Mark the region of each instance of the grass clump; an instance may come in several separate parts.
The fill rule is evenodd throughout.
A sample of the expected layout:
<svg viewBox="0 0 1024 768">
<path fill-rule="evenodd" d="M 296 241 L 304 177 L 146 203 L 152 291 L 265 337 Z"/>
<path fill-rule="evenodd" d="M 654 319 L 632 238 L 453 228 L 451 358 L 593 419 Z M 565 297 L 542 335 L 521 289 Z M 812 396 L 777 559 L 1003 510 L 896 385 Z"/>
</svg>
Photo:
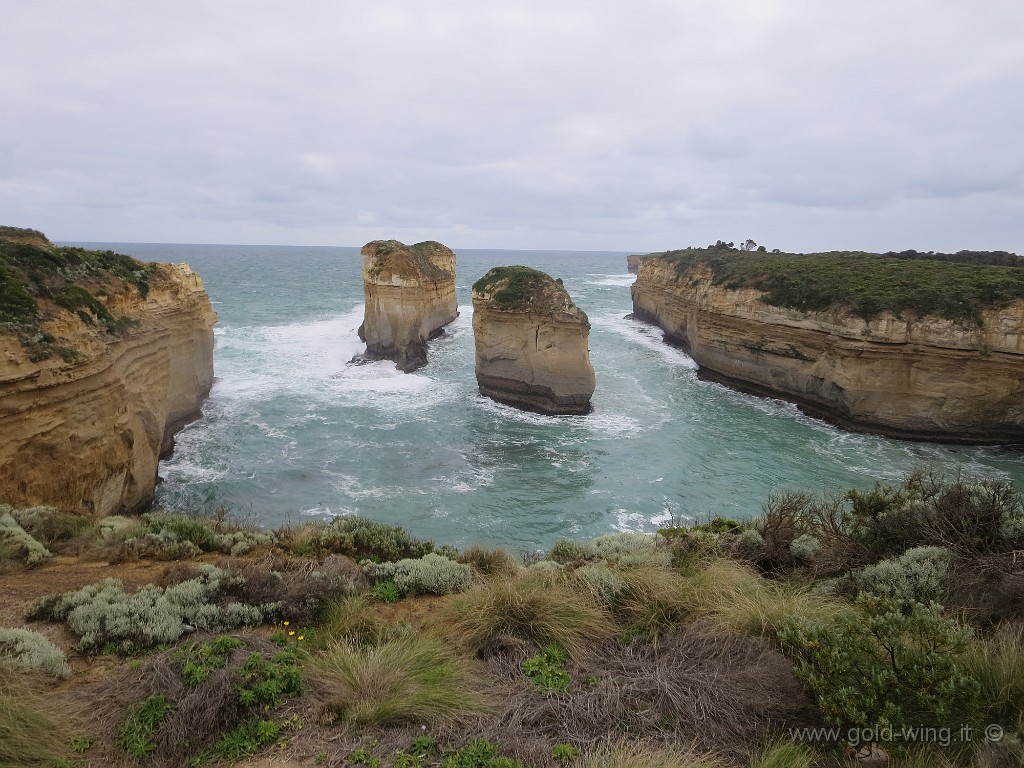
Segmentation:
<svg viewBox="0 0 1024 768">
<path fill-rule="evenodd" d="M 725 768 L 729 764 L 712 754 L 701 754 L 689 749 L 681 749 L 621 743 L 608 748 L 596 750 L 590 754 L 579 764 L 581 768 Z"/>
<path fill-rule="evenodd" d="M 446 608 L 454 629 L 468 644 L 479 652 L 485 652 L 489 646 L 505 637 L 511 636 L 527 642 L 539 649 L 551 644 L 558 644 L 573 658 L 585 656 L 594 645 L 612 636 L 614 628 L 610 615 L 588 596 L 580 593 L 566 585 L 538 574 L 519 578 L 498 579 L 453 598 Z"/>
<path fill-rule="evenodd" d="M 311 524 L 283 533 L 281 544 L 294 554 L 309 555 L 332 553 L 346 556 L 358 561 L 367 560 L 374 562 L 393 562 L 405 559 L 417 559 L 435 551 L 433 541 L 413 538 L 405 529 L 398 526 L 391 526 L 358 516 L 335 517 L 329 524 Z"/>
<path fill-rule="evenodd" d="M 69 750 L 64 747 L 72 734 L 76 717 L 58 698 L 39 689 L 33 682 L 6 665 L 0 663 L 0 765 L 12 768 L 49 766 L 52 761 L 69 757 Z"/>
<path fill-rule="evenodd" d="M 311 663 L 330 709 L 343 721 L 360 726 L 407 722 L 435 724 L 448 723 L 482 712 L 488 706 L 469 661 L 455 654 L 448 642 L 434 636 L 409 634 L 386 640 L 375 646 L 363 646 L 342 642 L 330 643 Z"/>
<path fill-rule="evenodd" d="M 65 654 L 43 635 L 30 630 L 17 628 L 0 628 L 0 664 L 6 663 L 27 670 L 38 670 L 54 678 L 63 679 L 70 677 L 71 673 Z"/>
<path fill-rule="evenodd" d="M 980 699 L 984 708 L 985 722 L 992 722 L 1017 730 L 1024 736 L 1024 628 L 1007 625 L 998 628 L 992 635 L 969 646 L 961 661 L 964 671 L 980 685 Z"/>
<path fill-rule="evenodd" d="M 817 762 L 818 756 L 814 751 L 804 745 L 784 740 L 778 739 L 767 745 L 753 756 L 750 761 L 749 768 L 813 768 Z"/>
</svg>

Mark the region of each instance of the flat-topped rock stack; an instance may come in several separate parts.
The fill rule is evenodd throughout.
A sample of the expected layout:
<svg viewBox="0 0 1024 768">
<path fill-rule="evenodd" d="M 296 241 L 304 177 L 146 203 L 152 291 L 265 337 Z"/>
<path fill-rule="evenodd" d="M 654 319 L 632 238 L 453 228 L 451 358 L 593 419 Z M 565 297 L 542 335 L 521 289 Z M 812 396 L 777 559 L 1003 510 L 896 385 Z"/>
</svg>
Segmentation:
<svg viewBox="0 0 1024 768">
<path fill-rule="evenodd" d="M 473 286 L 473 322 L 476 350 L 476 375 L 481 393 L 497 401 L 524 409 L 554 415 L 589 413 L 596 382 L 589 358 L 588 342 L 590 325 L 586 314 L 576 306 L 562 284 L 545 273 L 523 266 L 494 267 Z"/>
<path fill-rule="evenodd" d="M 392 359 L 398 368 L 406 372 L 413 371 L 427 364 L 427 341 L 443 333 L 443 328 L 458 316 L 455 288 L 455 252 L 440 243 L 429 241 L 408 246 L 394 239 L 369 242 L 362 249 L 365 305 L 364 320 L 358 331 L 359 337 L 368 346 L 363 359 L 376 360 Z"/>
</svg>

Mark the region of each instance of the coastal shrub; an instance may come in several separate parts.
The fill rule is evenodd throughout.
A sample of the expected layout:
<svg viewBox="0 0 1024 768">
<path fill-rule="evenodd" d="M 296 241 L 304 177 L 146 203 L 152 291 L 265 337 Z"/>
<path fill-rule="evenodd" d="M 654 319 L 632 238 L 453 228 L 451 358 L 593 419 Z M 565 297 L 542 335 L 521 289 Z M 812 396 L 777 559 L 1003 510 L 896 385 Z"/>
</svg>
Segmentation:
<svg viewBox="0 0 1024 768">
<path fill-rule="evenodd" d="M 928 603 L 940 600 L 945 592 L 945 584 L 951 558 L 950 550 L 938 547 L 916 547 L 895 558 L 884 560 L 854 572 L 851 579 L 858 592 L 867 592 L 882 597 L 891 599 L 903 605 L 909 606 L 915 603 Z"/>
<path fill-rule="evenodd" d="M 51 557 L 51 553 L 39 542 L 23 529 L 11 514 L 4 513 L 0 515 L 0 568 L 18 566 L 30 567 L 41 564 Z"/>
<path fill-rule="evenodd" d="M 833 622 L 814 622 L 793 618 L 779 631 L 780 638 L 795 662 L 797 674 L 815 694 L 823 717 L 835 725 L 874 729 L 891 728 L 898 732 L 903 725 L 944 727 L 977 720 L 979 683 L 967 674 L 961 660 L 971 641 L 971 631 L 942 616 L 941 606 L 916 604 L 906 611 L 896 601 L 865 593 L 857 598 L 855 611 L 842 614 Z"/>
<path fill-rule="evenodd" d="M 402 598 L 403 594 L 397 585 L 393 580 L 387 579 L 378 582 L 374 584 L 371 592 L 375 599 L 384 603 L 394 603 L 399 602 Z"/>
<path fill-rule="evenodd" d="M 365 570 L 372 581 L 393 581 L 401 594 L 422 594 L 445 595 L 465 591 L 472 582 L 473 571 L 471 566 L 453 561 L 434 553 L 430 553 L 419 559 L 404 559 L 395 563 L 365 564 Z"/>
<path fill-rule="evenodd" d="M 165 588 L 153 585 L 144 586 L 134 593 L 127 593 L 119 580 L 110 579 L 43 600 L 33 610 L 31 618 L 66 622 L 68 628 L 80 638 L 80 648 L 86 653 L 107 652 L 134 653 L 162 644 L 175 642 L 188 627 L 209 631 L 221 631 L 241 626 L 258 624 L 276 613 L 280 604 L 249 605 L 233 602 L 217 604 L 227 573 L 213 566 L 203 565 L 199 577 Z"/>
<path fill-rule="evenodd" d="M 427 634 L 409 634 L 392 638 L 373 646 L 334 642 L 309 661 L 329 708 L 343 721 L 360 726 L 407 722 L 435 725 L 457 721 L 484 711 L 488 705 L 469 661 L 458 655 L 447 640 Z"/>
<path fill-rule="evenodd" d="M 76 721 L 75 712 L 69 709 L 63 698 L 41 689 L 31 680 L 4 664 L 0 664 L 0 765 L 11 768 L 25 768 L 51 765 L 53 761 L 70 758 L 70 751 L 66 746 L 69 738 L 74 734 Z"/>
<path fill-rule="evenodd" d="M 527 642 L 539 649 L 554 643 L 564 648 L 572 659 L 587 655 L 593 646 L 612 635 L 614 628 L 610 615 L 590 597 L 564 584 L 536 575 L 530 575 L 517 579 L 496 579 L 455 597 L 444 607 L 454 631 L 474 650 L 485 653 L 490 646 L 504 637 L 513 637 Z"/>
<path fill-rule="evenodd" d="M 614 610 L 618 606 L 626 588 L 626 581 L 620 573 L 604 565 L 594 564 L 588 564 L 572 571 L 572 585 L 579 589 L 588 591 L 596 601 L 610 610 Z"/>
<path fill-rule="evenodd" d="M 659 566 L 671 566 L 672 554 L 662 538 L 653 534 L 626 532 L 605 535 L 592 539 L 588 545 L 600 560 L 620 568 Z"/>
<path fill-rule="evenodd" d="M 30 630 L 18 628 L 0 628 L 0 664 L 6 663 L 28 670 L 39 670 L 52 677 L 63 679 L 70 676 L 71 670 L 64 653 L 42 634 Z"/>
<path fill-rule="evenodd" d="M 0 504 L 0 514 L 8 512 L 28 534 L 49 549 L 61 543 L 69 541 L 80 535 L 94 524 L 84 516 L 45 506 L 41 506 L 19 509 Z"/>
<path fill-rule="evenodd" d="M 312 532 L 303 535 L 306 540 L 304 544 L 308 551 L 327 552 L 343 555 L 359 561 L 366 559 L 376 562 L 392 562 L 404 559 L 418 559 L 435 550 L 432 540 L 414 539 L 405 529 L 380 523 L 358 516 L 335 517 L 328 525 L 313 528 Z"/>
</svg>

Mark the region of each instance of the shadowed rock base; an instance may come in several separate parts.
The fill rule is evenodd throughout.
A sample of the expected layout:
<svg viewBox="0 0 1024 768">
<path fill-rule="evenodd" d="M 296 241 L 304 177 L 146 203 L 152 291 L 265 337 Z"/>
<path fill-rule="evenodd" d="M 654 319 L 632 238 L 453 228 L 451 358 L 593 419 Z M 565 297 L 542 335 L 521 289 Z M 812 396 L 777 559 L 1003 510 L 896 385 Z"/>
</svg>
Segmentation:
<svg viewBox="0 0 1024 768">
<path fill-rule="evenodd" d="M 578 395 L 560 396 L 548 387 L 533 385 L 509 379 L 478 374 L 477 379 L 481 394 L 502 403 L 522 409 L 547 415 L 585 415 L 593 410 L 590 400 L 590 395 Z"/>
</svg>

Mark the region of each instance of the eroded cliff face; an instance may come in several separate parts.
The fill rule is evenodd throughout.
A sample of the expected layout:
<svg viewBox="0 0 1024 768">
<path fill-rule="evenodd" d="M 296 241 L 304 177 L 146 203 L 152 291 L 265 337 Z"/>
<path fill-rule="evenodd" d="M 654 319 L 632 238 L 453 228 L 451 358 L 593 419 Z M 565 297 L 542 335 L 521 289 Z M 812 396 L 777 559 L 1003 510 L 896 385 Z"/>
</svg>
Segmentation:
<svg viewBox="0 0 1024 768">
<path fill-rule="evenodd" d="M 760 290 L 732 289 L 714 285 L 710 268 L 699 263 L 677 278 L 674 264 L 654 257 L 640 261 L 637 280 L 632 289 L 634 314 L 663 328 L 667 340 L 684 347 L 699 365 L 702 376 L 747 391 L 791 400 L 810 414 L 849 429 L 909 439 L 992 444 L 1024 442 L 1024 300 L 1003 309 L 985 310 L 981 326 L 930 316 L 916 318 L 885 313 L 867 321 L 844 310 L 805 313 L 763 304 Z"/>
<path fill-rule="evenodd" d="M 409 373 L 427 363 L 427 341 L 443 332 L 443 328 L 458 316 L 455 288 L 455 253 L 442 244 L 430 241 L 407 246 L 396 240 L 370 242 L 362 248 L 365 307 L 363 324 L 359 328 L 359 338 L 367 344 L 366 360 L 393 359 L 399 369 Z"/>
<path fill-rule="evenodd" d="M 85 514 L 104 515 L 139 510 L 151 502 L 156 484 L 158 459 L 173 446 L 173 433 L 197 416 L 213 382 L 213 327 L 216 317 L 199 277 L 185 265 L 155 265 L 146 298 L 129 285 L 110 286 L 100 299 L 112 314 L 135 322 L 116 336 L 74 312 L 50 306 L 51 318 L 40 321 L 40 330 L 53 337 L 64 353 L 35 361 L 14 333 L 0 328 L 0 501 L 19 507 L 44 504 Z"/>
<path fill-rule="evenodd" d="M 481 393 L 502 403 L 547 414 L 584 414 L 591 411 L 591 400 L 596 384 L 594 370 L 590 362 L 588 344 L 590 325 L 585 313 L 576 306 L 562 286 L 545 274 L 527 286 L 528 295 L 504 302 L 502 291 L 509 291 L 509 279 L 493 278 L 503 268 L 496 268 L 483 277 L 473 288 L 473 324 L 476 353 L 476 375 Z"/>
<path fill-rule="evenodd" d="M 629 255 L 627 258 L 627 270 L 629 273 L 636 274 L 638 271 L 639 262 L 644 257 L 641 255 Z"/>
</svg>

